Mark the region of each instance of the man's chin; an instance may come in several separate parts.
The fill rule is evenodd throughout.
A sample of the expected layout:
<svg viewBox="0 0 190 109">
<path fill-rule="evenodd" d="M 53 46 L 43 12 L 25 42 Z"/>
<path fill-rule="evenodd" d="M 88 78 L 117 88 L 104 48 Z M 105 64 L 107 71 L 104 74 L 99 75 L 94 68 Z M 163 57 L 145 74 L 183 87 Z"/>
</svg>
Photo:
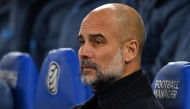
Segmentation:
<svg viewBox="0 0 190 109">
<path fill-rule="evenodd" d="M 82 76 L 82 79 L 81 79 L 83 83 L 90 86 L 92 84 L 94 84 L 92 83 L 96 80 L 94 79 L 95 77 L 91 75 L 86 75 Z"/>
</svg>

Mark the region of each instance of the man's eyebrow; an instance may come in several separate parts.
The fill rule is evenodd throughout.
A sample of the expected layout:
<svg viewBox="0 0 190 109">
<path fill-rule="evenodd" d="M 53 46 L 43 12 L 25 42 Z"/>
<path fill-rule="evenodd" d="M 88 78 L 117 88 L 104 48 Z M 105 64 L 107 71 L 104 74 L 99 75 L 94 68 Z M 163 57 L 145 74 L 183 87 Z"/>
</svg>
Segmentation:
<svg viewBox="0 0 190 109">
<path fill-rule="evenodd" d="M 103 36 L 105 35 L 99 34 L 90 34 L 89 37 L 91 38 L 100 37 L 106 40 L 107 39 Z"/>
<path fill-rule="evenodd" d="M 91 34 L 90 33 L 89 38 L 93 38 L 100 37 L 106 40 L 106 38 L 101 34 Z M 80 39 L 84 37 L 82 36 L 84 35 L 80 34 L 78 35 L 78 39 Z"/>
</svg>

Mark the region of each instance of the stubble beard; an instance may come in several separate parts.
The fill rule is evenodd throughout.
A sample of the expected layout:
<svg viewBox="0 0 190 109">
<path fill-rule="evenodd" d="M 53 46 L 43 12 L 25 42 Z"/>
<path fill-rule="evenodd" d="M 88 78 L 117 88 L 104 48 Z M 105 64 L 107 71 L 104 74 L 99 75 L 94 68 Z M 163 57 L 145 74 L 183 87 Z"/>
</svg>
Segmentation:
<svg viewBox="0 0 190 109">
<path fill-rule="evenodd" d="M 119 79 L 120 79 L 124 71 L 124 67 L 122 61 L 122 52 L 121 47 L 118 51 L 118 52 L 112 60 L 111 62 L 104 66 L 100 66 L 95 63 L 90 61 L 87 59 L 85 59 L 81 60 L 81 66 L 83 65 L 87 66 L 92 67 L 96 70 L 96 74 L 93 76 L 89 76 L 89 73 L 91 72 L 86 71 L 82 71 L 82 69 L 81 68 L 82 82 L 88 85 L 94 90 L 99 90 L 103 88 L 104 87 L 108 86 Z"/>
</svg>

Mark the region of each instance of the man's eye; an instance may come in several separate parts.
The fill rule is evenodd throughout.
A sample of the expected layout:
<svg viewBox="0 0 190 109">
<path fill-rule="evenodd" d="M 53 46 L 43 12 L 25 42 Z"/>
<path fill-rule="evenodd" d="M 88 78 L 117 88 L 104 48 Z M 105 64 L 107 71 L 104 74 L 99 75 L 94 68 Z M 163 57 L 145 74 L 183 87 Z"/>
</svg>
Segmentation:
<svg viewBox="0 0 190 109">
<path fill-rule="evenodd" d="M 85 42 L 83 41 L 79 41 L 79 42 L 81 46 L 84 45 Z"/>
<path fill-rule="evenodd" d="M 98 41 L 93 42 L 96 44 L 100 44 L 102 42 Z"/>
</svg>

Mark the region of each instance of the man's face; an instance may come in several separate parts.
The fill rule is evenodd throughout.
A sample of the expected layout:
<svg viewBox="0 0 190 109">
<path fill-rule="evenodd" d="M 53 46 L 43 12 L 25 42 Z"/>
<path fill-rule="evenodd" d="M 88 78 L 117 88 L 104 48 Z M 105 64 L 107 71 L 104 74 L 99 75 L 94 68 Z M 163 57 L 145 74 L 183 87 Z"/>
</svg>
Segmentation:
<svg viewBox="0 0 190 109">
<path fill-rule="evenodd" d="M 84 20 L 82 24 L 79 32 L 79 36 L 78 38 L 81 45 L 79 52 L 79 58 L 81 66 L 80 65 L 81 69 L 82 81 L 86 84 L 90 86 L 94 89 L 101 89 L 101 88 L 114 82 L 120 78 L 122 76 L 124 68 L 123 69 L 124 62 L 122 58 L 122 48 L 120 48 L 120 46 L 118 42 L 119 35 L 117 31 L 117 28 L 114 23 L 112 18 L 104 16 L 102 17 L 97 17 L 102 15 L 98 15 L 94 14 L 96 15 L 92 15 Z"/>
</svg>

